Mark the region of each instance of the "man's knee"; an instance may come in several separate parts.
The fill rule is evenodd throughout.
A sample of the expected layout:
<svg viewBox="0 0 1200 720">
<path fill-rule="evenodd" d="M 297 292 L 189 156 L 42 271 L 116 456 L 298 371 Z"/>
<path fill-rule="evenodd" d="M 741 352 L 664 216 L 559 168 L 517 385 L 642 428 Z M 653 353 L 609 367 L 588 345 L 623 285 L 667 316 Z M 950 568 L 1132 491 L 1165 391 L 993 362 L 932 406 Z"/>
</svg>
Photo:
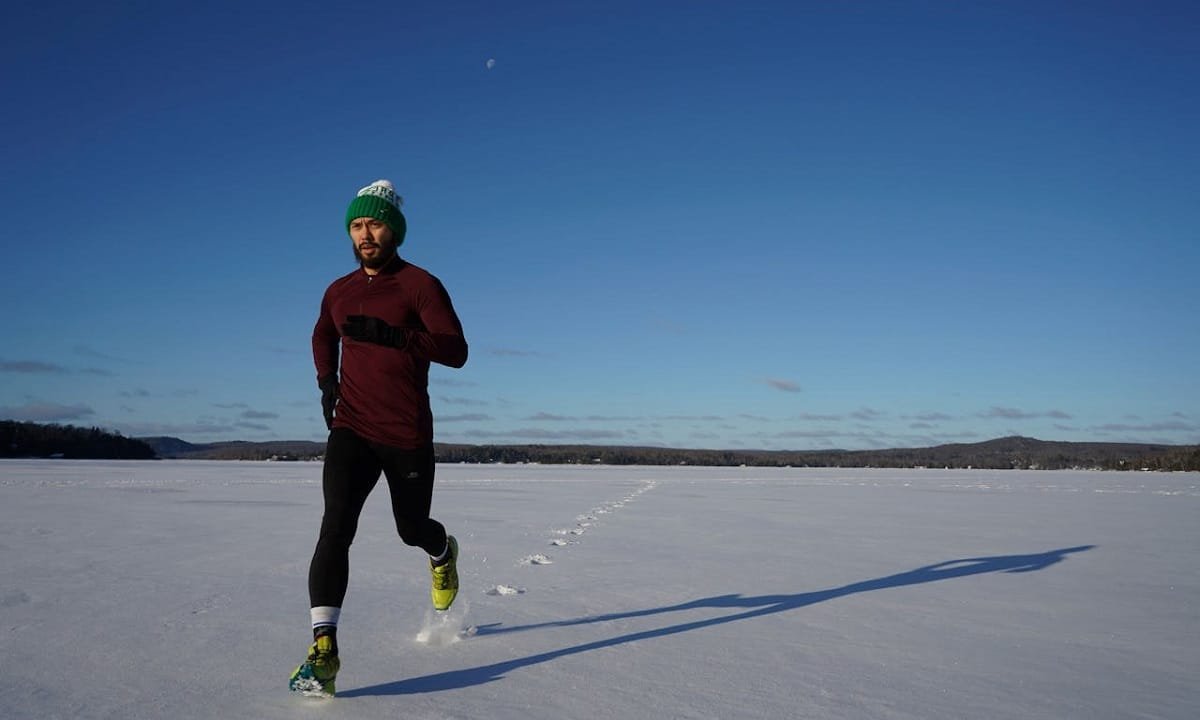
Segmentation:
<svg viewBox="0 0 1200 720">
<path fill-rule="evenodd" d="M 397 520 L 397 530 L 402 542 L 410 546 L 418 546 L 422 544 L 424 534 L 422 525 L 416 521 L 410 520 Z"/>
<path fill-rule="evenodd" d="M 357 522 L 353 520 L 326 516 L 322 522 L 319 536 L 318 545 L 334 549 L 348 550 L 354 539 L 357 531 Z"/>
</svg>

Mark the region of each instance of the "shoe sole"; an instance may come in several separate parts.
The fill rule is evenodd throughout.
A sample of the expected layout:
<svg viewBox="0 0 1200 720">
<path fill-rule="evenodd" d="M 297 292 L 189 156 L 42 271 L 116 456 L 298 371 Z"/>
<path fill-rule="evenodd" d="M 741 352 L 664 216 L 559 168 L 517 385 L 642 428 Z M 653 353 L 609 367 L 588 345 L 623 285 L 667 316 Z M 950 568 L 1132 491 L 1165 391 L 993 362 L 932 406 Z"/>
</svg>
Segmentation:
<svg viewBox="0 0 1200 720">
<path fill-rule="evenodd" d="M 307 697 L 326 698 L 332 698 L 335 694 L 334 684 L 332 680 L 323 682 L 312 676 L 310 670 L 301 666 L 289 681 L 289 689 L 294 692 Z"/>
<path fill-rule="evenodd" d="M 326 690 L 322 683 L 314 679 L 305 679 L 292 683 L 291 690 L 305 697 L 322 698 L 334 698 L 334 694 Z"/>
</svg>

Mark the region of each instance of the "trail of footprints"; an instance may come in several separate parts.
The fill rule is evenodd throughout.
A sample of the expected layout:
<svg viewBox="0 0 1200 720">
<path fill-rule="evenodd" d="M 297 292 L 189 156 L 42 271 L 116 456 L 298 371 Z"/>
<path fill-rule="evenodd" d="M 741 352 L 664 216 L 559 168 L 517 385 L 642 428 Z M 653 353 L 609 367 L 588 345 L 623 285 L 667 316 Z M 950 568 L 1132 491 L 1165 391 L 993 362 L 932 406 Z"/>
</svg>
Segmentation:
<svg viewBox="0 0 1200 720">
<path fill-rule="evenodd" d="M 577 516 L 573 527 L 560 528 L 550 531 L 551 536 L 547 544 L 554 549 L 579 544 L 583 536 L 597 527 L 603 517 L 618 511 L 645 493 L 655 488 L 657 484 L 657 480 L 647 480 L 638 488 L 619 500 L 606 502 Z M 549 565 L 555 562 L 552 556 L 543 552 L 524 556 L 518 561 L 517 566 L 538 566 Z M 486 594 L 494 596 L 503 596 L 525 594 L 525 588 L 500 583 L 486 590 Z"/>
</svg>

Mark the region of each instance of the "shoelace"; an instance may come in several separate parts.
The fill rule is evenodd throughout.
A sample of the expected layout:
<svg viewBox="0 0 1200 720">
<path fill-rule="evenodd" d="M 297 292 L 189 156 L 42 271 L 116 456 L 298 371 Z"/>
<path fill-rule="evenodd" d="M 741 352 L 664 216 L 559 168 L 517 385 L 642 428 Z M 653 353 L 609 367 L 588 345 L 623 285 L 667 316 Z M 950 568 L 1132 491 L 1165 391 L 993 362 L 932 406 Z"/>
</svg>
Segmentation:
<svg viewBox="0 0 1200 720">
<path fill-rule="evenodd" d="M 337 656 L 336 652 L 322 650 L 314 644 L 307 659 L 307 663 L 311 665 L 324 665 L 326 661 Z"/>
</svg>

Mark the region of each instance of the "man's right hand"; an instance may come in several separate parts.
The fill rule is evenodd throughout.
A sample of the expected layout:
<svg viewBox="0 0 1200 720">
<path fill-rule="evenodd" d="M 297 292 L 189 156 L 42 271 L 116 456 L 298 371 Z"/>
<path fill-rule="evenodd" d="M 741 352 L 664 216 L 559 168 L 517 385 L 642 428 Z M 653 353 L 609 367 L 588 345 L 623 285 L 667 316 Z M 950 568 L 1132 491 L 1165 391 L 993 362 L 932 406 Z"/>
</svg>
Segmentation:
<svg viewBox="0 0 1200 720">
<path fill-rule="evenodd" d="M 332 425 L 335 407 L 337 403 L 339 395 L 339 385 L 337 375 L 330 374 L 318 380 L 322 395 L 321 399 L 322 409 L 327 429 L 332 429 Z"/>
</svg>

